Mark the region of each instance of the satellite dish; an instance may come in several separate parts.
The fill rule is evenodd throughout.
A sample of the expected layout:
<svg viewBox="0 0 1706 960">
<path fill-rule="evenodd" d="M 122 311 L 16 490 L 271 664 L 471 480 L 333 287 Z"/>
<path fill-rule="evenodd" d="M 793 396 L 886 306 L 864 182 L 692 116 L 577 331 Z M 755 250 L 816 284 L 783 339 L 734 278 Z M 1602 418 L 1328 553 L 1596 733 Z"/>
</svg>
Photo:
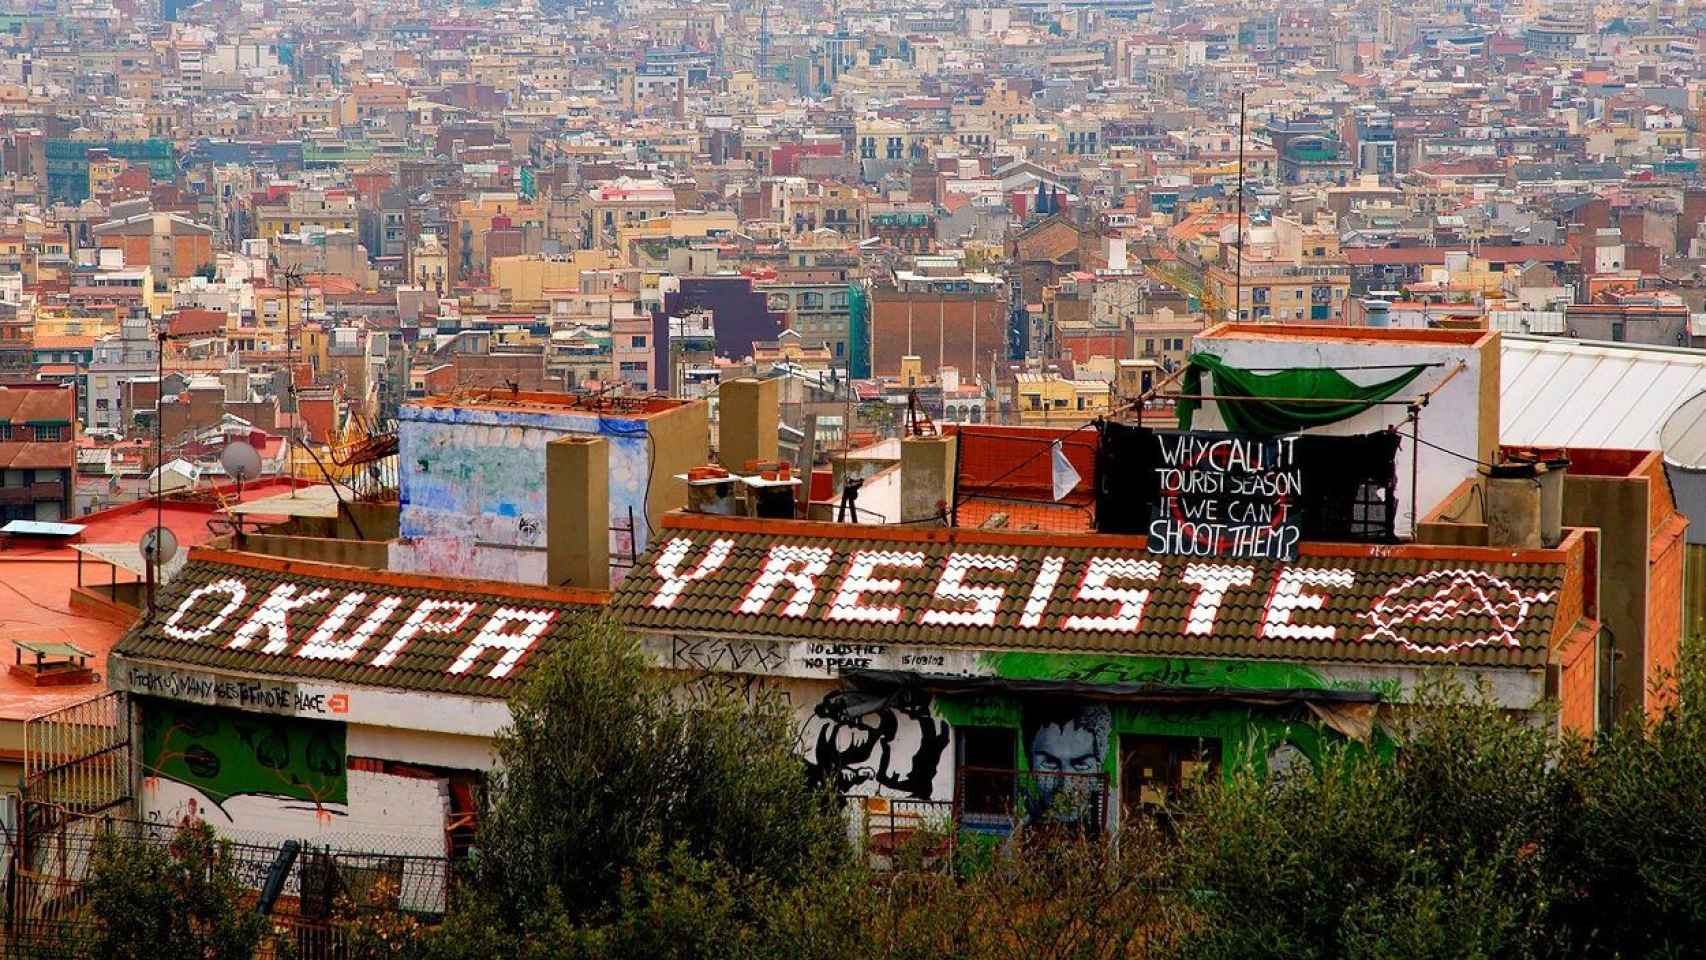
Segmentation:
<svg viewBox="0 0 1706 960">
<path fill-rule="evenodd" d="M 178 540 L 171 530 L 163 526 L 157 526 L 145 532 L 139 540 L 139 548 L 145 561 L 156 566 L 163 566 L 176 556 L 179 548 Z"/>
<path fill-rule="evenodd" d="M 228 476 L 240 484 L 255 479 L 260 472 L 261 458 L 253 446 L 245 441 L 233 440 L 225 446 L 219 458 L 221 465 Z"/>
</svg>

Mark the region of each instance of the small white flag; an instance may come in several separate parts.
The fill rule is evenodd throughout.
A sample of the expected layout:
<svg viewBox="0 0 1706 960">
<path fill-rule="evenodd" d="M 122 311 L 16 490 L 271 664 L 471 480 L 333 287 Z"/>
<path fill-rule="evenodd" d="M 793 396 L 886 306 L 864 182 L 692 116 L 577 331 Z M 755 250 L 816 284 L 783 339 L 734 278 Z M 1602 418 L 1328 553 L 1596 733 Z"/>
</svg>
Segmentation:
<svg viewBox="0 0 1706 960">
<path fill-rule="evenodd" d="M 1052 490 L 1054 500 L 1059 501 L 1071 492 L 1081 482 L 1081 477 L 1064 453 L 1061 441 L 1057 440 L 1051 444 Z"/>
</svg>

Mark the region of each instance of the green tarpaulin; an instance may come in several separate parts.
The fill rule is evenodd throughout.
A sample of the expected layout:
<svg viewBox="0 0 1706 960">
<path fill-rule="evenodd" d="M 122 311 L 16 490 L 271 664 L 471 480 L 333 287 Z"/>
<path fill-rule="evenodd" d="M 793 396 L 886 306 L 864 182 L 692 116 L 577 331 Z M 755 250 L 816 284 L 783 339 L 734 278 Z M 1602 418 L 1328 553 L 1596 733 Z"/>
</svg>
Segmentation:
<svg viewBox="0 0 1706 960">
<path fill-rule="evenodd" d="M 1428 365 L 1416 365 L 1389 379 L 1369 385 L 1356 384 L 1332 368 L 1291 368 L 1263 374 L 1226 365 L 1216 354 L 1193 353 L 1181 381 L 1181 393 L 1191 398 L 1204 395 L 1204 373 L 1213 374 L 1213 396 L 1227 398 L 1215 401 L 1230 432 L 1267 436 L 1287 434 L 1349 418 L 1392 396 L 1412 382 Z M 1179 429 L 1189 430 L 1200 399 L 1180 399 L 1177 408 Z"/>
</svg>

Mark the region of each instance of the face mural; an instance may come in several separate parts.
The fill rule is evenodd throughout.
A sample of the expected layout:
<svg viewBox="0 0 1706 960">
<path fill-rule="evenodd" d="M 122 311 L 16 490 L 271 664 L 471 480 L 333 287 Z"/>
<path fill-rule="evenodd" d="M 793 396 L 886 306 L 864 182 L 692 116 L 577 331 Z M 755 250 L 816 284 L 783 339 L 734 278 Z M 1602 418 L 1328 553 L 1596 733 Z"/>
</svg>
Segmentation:
<svg viewBox="0 0 1706 960">
<path fill-rule="evenodd" d="M 1101 815 L 1106 783 L 1102 776 L 1110 740 L 1112 717 L 1108 707 L 1100 704 L 1065 703 L 1043 701 L 1027 705 L 1024 720 L 1024 745 L 1032 774 L 1025 793 L 1027 821 L 1033 822 L 1073 823 L 1093 821 Z"/>
<path fill-rule="evenodd" d="M 951 738 L 949 724 L 933 718 L 929 693 L 903 689 L 889 694 L 874 694 L 856 690 L 833 690 L 814 708 L 815 737 L 807 738 L 808 764 L 815 779 L 831 784 L 837 793 L 883 794 L 923 800 L 935 799 L 935 781 Z"/>
</svg>

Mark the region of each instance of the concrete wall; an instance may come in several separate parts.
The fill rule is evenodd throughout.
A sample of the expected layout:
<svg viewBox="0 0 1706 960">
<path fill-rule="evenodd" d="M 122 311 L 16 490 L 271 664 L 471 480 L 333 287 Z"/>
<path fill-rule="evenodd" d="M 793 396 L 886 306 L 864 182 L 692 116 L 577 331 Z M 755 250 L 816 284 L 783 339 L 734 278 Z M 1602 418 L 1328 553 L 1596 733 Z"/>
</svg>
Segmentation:
<svg viewBox="0 0 1706 960">
<path fill-rule="evenodd" d="M 344 848 L 442 857 L 445 853 L 444 828 L 448 807 L 443 781 L 350 770 L 348 777 L 348 802 L 317 809 L 311 804 L 258 795 L 235 796 L 219 806 L 194 786 L 163 778 L 145 779 L 141 811 L 144 819 L 174 825 L 190 814 L 201 817 L 223 832 L 234 834 L 249 842 L 273 843 L 296 839 Z"/>
<path fill-rule="evenodd" d="M 1646 478 L 1576 476 L 1567 477 L 1563 508 L 1565 526 L 1597 527 L 1603 532 L 1599 542 L 1600 618 L 1610 634 L 1618 658 L 1614 665 L 1615 715 L 1645 702 L 1645 635 L 1647 630 L 1649 489 Z"/>
<path fill-rule="evenodd" d="M 353 566 L 378 570 L 388 569 L 390 545 L 382 540 L 335 539 L 311 536 L 285 536 L 269 534 L 249 534 L 244 537 L 241 548 L 247 551 L 271 556 Z"/>
<path fill-rule="evenodd" d="M 702 401 L 683 405 L 647 418 L 647 425 L 653 441 L 651 453 L 653 460 L 645 523 L 636 516 L 636 526 L 641 528 L 635 545 L 636 555 L 649 542 L 651 533 L 666 512 L 686 507 L 686 485 L 673 478 L 709 461 L 709 436 L 708 405 Z M 616 493 L 612 488 L 612 518 L 617 516 L 614 507 Z"/>
<path fill-rule="evenodd" d="M 662 513 L 685 505 L 685 488 L 671 477 L 706 459 L 706 412 L 701 402 L 642 417 L 620 417 L 583 410 L 528 412 L 428 405 L 404 405 L 399 418 L 400 540 L 391 545 L 388 559 L 393 570 L 543 584 L 547 578 L 546 527 L 546 444 L 569 434 L 603 435 L 609 442 L 610 551 L 613 562 L 643 551 Z M 625 568 L 612 565 L 612 582 L 618 582 Z"/>
<path fill-rule="evenodd" d="M 178 710 L 213 710 L 199 716 L 227 718 L 192 731 L 180 723 L 164 735 L 143 733 L 138 750 L 145 767 L 138 808 L 143 819 L 172 825 L 193 814 L 221 831 L 248 842 L 275 843 L 290 839 L 372 852 L 442 856 L 446 853 L 445 825 L 450 808 L 449 771 L 466 771 L 468 776 L 490 769 L 494 761 L 488 739 L 311 720 L 316 734 L 309 745 L 297 740 L 288 724 L 304 721 L 139 699 L 142 732 L 175 722 Z M 186 750 L 212 758 L 193 768 L 170 760 Z M 277 784 L 269 789 L 265 769 L 276 768 Z M 149 710 L 167 711 L 151 728 Z M 265 758 L 258 769 L 246 753 Z M 387 769 L 389 763 L 408 765 L 409 770 Z M 332 777 L 342 777 L 338 789 L 331 791 Z M 245 731 L 244 721 L 260 724 Z"/>
</svg>

